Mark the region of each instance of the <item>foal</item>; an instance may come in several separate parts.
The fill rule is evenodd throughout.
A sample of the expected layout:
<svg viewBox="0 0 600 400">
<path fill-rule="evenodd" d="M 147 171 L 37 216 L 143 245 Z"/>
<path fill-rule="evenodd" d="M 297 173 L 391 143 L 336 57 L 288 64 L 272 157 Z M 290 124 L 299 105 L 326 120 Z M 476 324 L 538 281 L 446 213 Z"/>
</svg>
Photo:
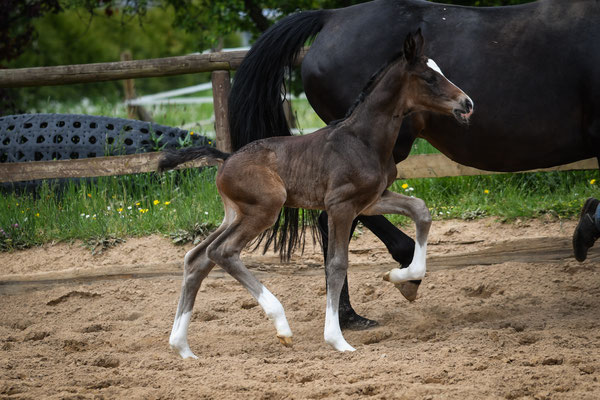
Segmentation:
<svg viewBox="0 0 600 400">
<path fill-rule="evenodd" d="M 427 237 L 431 221 L 430 213 L 422 200 L 387 191 L 397 174 L 392 152 L 403 117 L 411 112 L 430 111 L 453 116 L 460 122 L 467 123 L 473 109 L 473 103 L 468 96 L 444 77 L 435 63 L 423 56 L 423 39 L 419 30 L 415 35 L 408 35 L 404 44 L 404 52 L 374 75 L 364 94 L 352 108 L 347 118 L 306 136 L 274 137 L 250 143 L 234 154 L 227 154 L 210 147 L 191 148 L 165 153 L 159 165 L 160 170 L 169 169 L 189 160 L 204 158 L 214 163 L 221 163 L 216 180 L 217 187 L 224 203 L 225 217 L 219 228 L 185 256 L 183 285 L 169 344 L 184 358 L 195 357 L 188 344 L 187 333 L 197 290 L 216 263 L 246 287 L 275 325 L 278 337 L 283 345 L 290 346 L 292 334 L 281 303 L 251 273 L 240 260 L 240 252 L 252 240 L 276 222 L 282 206 L 326 210 L 329 216 L 327 274 L 327 299 L 324 340 L 339 351 L 354 351 L 342 336 L 338 316 L 339 297 L 348 265 L 348 244 L 352 222 L 357 215 L 376 215 L 394 213 L 407 215 L 416 222 L 416 244 L 413 263 L 406 269 L 394 269 L 387 274 L 385 279 L 394 283 L 422 278 L 425 273 L 425 258 Z"/>
</svg>

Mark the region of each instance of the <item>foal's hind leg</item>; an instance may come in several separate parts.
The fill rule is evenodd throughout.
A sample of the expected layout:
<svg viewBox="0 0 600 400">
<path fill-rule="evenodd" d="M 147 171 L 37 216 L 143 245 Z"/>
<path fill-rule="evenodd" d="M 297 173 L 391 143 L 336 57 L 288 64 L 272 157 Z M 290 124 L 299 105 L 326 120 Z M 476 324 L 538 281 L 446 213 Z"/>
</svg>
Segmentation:
<svg viewBox="0 0 600 400">
<path fill-rule="evenodd" d="M 365 215 L 392 214 L 401 214 L 409 216 L 416 223 L 416 244 L 413 259 L 410 265 L 406 268 L 400 269 L 394 268 L 383 277 L 393 283 L 396 283 L 413 280 L 419 280 L 424 277 L 426 270 L 426 257 L 427 239 L 431 223 L 431 216 L 429 211 L 423 200 L 416 198 L 406 196 L 392 192 L 386 190 L 377 202 L 361 213 Z"/>
<path fill-rule="evenodd" d="M 245 287 L 256 300 L 263 309 L 265 313 L 274 323 L 277 332 L 277 336 L 282 344 L 290 347 L 292 343 L 292 332 L 289 326 L 283 307 L 279 301 L 247 268 L 240 259 L 240 254 L 242 250 L 248 243 L 276 221 L 279 210 L 278 207 L 262 213 L 255 213 L 256 210 L 252 210 L 253 214 L 245 214 L 241 212 L 236 219 L 208 248 L 208 256 Z"/>
<path fill-rule="evenodd" d="M 226 215 L 225 219 L 219 228 L 211 234 L 201 243 L 187 253 L 184 259 L 184 273 L 181 294 L 177 309 L 175 318 L 169 340 L 170 347 L 179 353 L 182 358 L 197 358 L 191 350 L 188 343 L 187 337 L 187 333 L 196 296 L 203 280 L 216 264 L 208 258 L 206 252 L 207 247 L 221 234 L 222 234 L 230 223 L 233 212 L 226 209 Z"/>
</svg>

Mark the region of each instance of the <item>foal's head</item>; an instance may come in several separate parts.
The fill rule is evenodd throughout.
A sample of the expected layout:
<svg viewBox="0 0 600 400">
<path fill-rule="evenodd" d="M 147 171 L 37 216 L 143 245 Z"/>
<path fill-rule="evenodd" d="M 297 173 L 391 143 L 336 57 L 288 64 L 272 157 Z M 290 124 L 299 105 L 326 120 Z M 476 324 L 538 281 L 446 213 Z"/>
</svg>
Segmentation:
<svg viewBox="0 0 600 400">
<path fill-rule="evenodd" d="M 468 123 L 474 107 L 473 101 L 464 92 L 445 77 L 436 63 L 423 55 L 424 40 L 420 29 L 414 34 L 408 34 L 404 44 L 404 55 L 406 62 L 407 81 L 405 86 L 407 90 L 406 105 L 411 111 L 430 111 L 442 114 L 454 116 L 460 123 Z"/>
</svg>

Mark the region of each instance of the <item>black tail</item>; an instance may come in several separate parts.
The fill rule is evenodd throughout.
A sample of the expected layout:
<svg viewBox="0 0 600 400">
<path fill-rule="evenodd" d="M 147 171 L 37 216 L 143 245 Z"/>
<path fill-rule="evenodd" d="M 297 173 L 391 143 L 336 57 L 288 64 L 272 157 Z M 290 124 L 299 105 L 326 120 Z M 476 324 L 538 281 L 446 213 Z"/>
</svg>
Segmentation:
<svg viewBox="0 0 600 400">
<path fill-rule="evenodd" d="M 286 119 L 281 96 L 284 84 L 285 72 L 291 70 L 297 56 L 307 40 L 315 36 L 322 28 L 330 11 L 324 10 L 298 12 L 283 19 L 268 29 L 251 48 L 236 73 L 228 101 L 230 134 L 233 149 L 236 150 L 253 141 L 267 137 L 291 135 Z"/>
<path fill-rule="evenodd" d="M 166 150 L 162 152 L 162 156 L 159 161 L 158 168 L 159 172 L 172 169 L 183 163 L 201 158 L 206 158 L 208 162 L 208 165 L 215 165 L 219 160 L 222 161 L 226 160 L 231 154 L 222 152 L 211 146 L 201 146 L 199 147 L 190 147 L 177 150 Z"/>
</svg>

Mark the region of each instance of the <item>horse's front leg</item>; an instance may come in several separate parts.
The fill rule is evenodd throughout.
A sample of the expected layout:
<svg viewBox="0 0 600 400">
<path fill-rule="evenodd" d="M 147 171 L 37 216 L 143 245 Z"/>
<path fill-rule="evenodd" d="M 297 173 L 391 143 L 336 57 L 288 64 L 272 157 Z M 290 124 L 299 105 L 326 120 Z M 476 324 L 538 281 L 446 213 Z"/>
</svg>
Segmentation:
<svg viewBox="0 0 600 400">
<path fill-rule="evenodd" d="M 355 349 L 347 343 L 342 334 L 339 318 L 339 304 L 340 296 L 347 272 L 348 266 L 348 240 L 352 227 L 352 223 L 355 215 L 351 207 L 345 206 L 339 206 L 327 210 L 329 215 L 328 226 L 328 255 L 326 263 L 327 296 L 324 335 L 324 340 L 338 351 L 354 351 Z"/>
<path fill-rule="evenodd" d="M 394 214 L 400 214 L 408 216 L 416 223 L 416 242 L 412 263 L 406 268 L 395 268 L 385 274 L 384 279 L 396 284 L 402 282 L 422 279 L 426 271 L 426 257 L 427 239 L 431 223 L 431 215 L 424 201 L 420 199 L 403 195 L 386 190 L 378 201 L 362 212 L 363 215 Z"/>
<path fill-rule="evenodd" d="M 361 330 L 368 329 L 379 325 L 378 322 L 361 316 L 353 309 L 350 300 L 347 275 L 346 277 L 340 294 L 339 313 L 340 325 L 342 329 Z M 325 263 L 326 265 L 328 258 L 328 218 L 326 212 L 322 212 L 319 217 L 318 222 L 318 226 L 321 233 L 322 245 L 323 252 Z M 351 240 L 352 233 L 356 226 L 358 219 L 354 219 L 351 229 L 351 234 L 348 240 Z"/>
</svg>

